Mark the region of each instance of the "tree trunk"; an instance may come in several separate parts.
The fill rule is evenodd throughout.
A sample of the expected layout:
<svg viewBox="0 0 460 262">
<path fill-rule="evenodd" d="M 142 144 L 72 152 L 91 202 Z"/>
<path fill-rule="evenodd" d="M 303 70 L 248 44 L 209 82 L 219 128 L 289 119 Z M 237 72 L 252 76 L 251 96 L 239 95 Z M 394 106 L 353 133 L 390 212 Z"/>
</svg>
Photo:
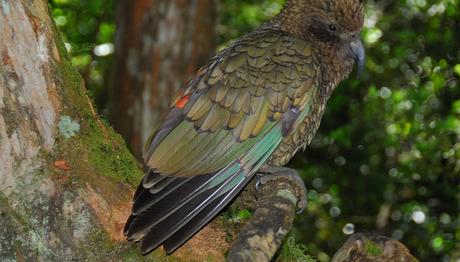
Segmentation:
<svg viewBox="0 0 460 262">
<path fill-rule="evenodd" d="M 136 246 L 126 241 L 122 233 L 123 226 L 130 211 L 133 185 L 137 184 L 143 174 L 137 162 L 127 149 L 123 140 L 98 117 L 86 93 L 82 79 L 71 65 L 62 41 L 49 15 L 47 0 L 0 0 L 0 157 L 0 261 L 125 261 L 131 259 L 135 261 L 150 260 L 164 256 L 160 249 L 150 256 L 142 257 Z M 216 223 L 206 229 L 177 253 L 176 257 L 192 256 L 198 260 L 208 256 L 222 259 L 226 247 L 224 229 L 213 230 L 220 225 Z M 199 251 L 207 256 L 198 256 Z"/>
<path fill-rule="evenodd" d="M 204 65 L 213 54 L 215 47 L 215 40 L 216 10 L 217 0 L 199 0 L 195 1 L 181 0 L 145 0 L 133 1 L 125 0 L 119 2 L 117 13 L 117 25 L 115 63 L 115 69 L 111 99 L 111 120 L 115 128 L 125 139 L 136 156 L 140 159 L 142 152 L 143 145 L 153 128 L 169 105 L 176 91 L 185 84 L 200 66 Z"/>
</svg>

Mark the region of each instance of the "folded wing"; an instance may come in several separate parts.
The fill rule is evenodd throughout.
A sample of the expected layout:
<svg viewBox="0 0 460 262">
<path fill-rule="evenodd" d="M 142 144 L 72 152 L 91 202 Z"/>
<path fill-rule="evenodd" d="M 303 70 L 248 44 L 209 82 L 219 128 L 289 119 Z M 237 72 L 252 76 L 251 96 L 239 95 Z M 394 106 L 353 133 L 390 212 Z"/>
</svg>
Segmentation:
<svg viewBox="0 0 460 262">
<path fill-rule="evenodd" d="M 197 75 L 179 94 L 170 113 L 146 146 L 145 157 L 146 162 L 151 168 L 144 178 L 135 195 L 132 213 L 125 227 L 125 233 L 129 239 L 141 242 L 141 249 L 145 254 L 163 243 L 168 253 L 176 249 L 206 224 L 234 198 L 248 182 L 254 174 L 267 160 L 285 136 L 295 127 L 295 123 L 305 117 L 314 88 L 314 74 L 310 47 L 302 40 L 284 35 L 280 32 L 259 30 L 256 34 L 249 35 L 222 52 L 212 60 L 208 66 L 200 70 Z"/>
</svg>

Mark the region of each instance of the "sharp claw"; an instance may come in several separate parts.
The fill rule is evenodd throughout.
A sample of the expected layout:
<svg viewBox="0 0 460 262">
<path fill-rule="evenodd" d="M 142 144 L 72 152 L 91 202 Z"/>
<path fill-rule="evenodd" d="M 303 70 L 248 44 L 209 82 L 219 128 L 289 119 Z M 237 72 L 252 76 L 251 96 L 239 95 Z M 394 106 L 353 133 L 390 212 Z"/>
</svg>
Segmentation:
<svg viewBox="0 0 460 262">
<path fill-rule="evenodd" d="M 259 191 L 260 191 L 260 188 L 262 184 L 259 179 L 256 183 L 256 190 Z"/>
<path fill-rule="evenodd" d="M 296 214 L 300 214 L 304 213 L 305 209 L 306 209 L 307 205 L 306 201 L 302 200 L 297 204 L 299 205 L 297 205 L 299 209 L 296 213 Z"/>
</svg>

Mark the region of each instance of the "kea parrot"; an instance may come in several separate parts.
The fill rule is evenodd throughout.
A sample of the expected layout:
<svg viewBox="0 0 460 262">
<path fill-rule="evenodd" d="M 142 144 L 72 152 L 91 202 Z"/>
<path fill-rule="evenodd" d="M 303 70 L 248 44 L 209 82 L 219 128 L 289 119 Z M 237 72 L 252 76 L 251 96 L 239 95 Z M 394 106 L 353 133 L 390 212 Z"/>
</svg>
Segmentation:
<svg viewBox="0 0 460 262">
<path fill-rule="evenodd" d="M 365 53 L 359 35 L 363 25 L 363 5 L 360 0 L 287 0 L 280 14 L 224 49 L 213 58 L 180 90 L 167 115 L 146 144 L 144 154 L 145 163 L 150 168 L 134 194 L 132 212 L 125 226 L 124 233 L 127 238 L 140 243 L 142 253 L 146 254 L 163 244 L 167 253 L 173 252 L 195 234 L 220 212 L 245 186 L 257 173 L 261 183 L 282 177 L 292 180 L 302 188 L 297 207 L 302 210 L 306 205 L 306 190 L 295 170 L 283 167 L 297 151 L 310 143 L 320 124 L 327 102 L 336 86 L 352 72 L 355 64 L 359 75 L 363 68 Z"/>
</svg>

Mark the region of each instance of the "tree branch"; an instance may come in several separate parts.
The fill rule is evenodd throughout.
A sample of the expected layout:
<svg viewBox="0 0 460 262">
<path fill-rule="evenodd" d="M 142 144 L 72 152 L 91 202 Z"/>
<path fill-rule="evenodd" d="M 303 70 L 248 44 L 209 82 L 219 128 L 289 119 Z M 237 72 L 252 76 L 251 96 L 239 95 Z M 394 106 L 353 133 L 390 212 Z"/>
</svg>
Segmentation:
<svg viewBox="0 0 460 262">
<path fill-rule="evenodd" d="M 231 248 L 227 257 L 228 261 L 270 261 L 282 244 L 284 239 L 291 228 L 294 220 L 297 200 L 295 187 L 287 181 L 272 181 L 265 184 L 255 195 L 258 201 L 258 205 L 252 217 L 244 228 L 239 233 L 237 239 Z M 255 189 L 254 183 L 247 186 L 248 190 Z M 250 191 L 244 194 L 251 193 Z"/>
<path fill-rule="evenodd" d="M 413 262 L 419 261 L 411 255 L 409 250 L 402 244 L 398 241 L 384 236 L 370 233 L 366 234 L 359 233 L 350 237 L 334 256 L 332 262 L 362 261 L 372 261 L 379 262 L 390 261 Z"/>
</svg>

